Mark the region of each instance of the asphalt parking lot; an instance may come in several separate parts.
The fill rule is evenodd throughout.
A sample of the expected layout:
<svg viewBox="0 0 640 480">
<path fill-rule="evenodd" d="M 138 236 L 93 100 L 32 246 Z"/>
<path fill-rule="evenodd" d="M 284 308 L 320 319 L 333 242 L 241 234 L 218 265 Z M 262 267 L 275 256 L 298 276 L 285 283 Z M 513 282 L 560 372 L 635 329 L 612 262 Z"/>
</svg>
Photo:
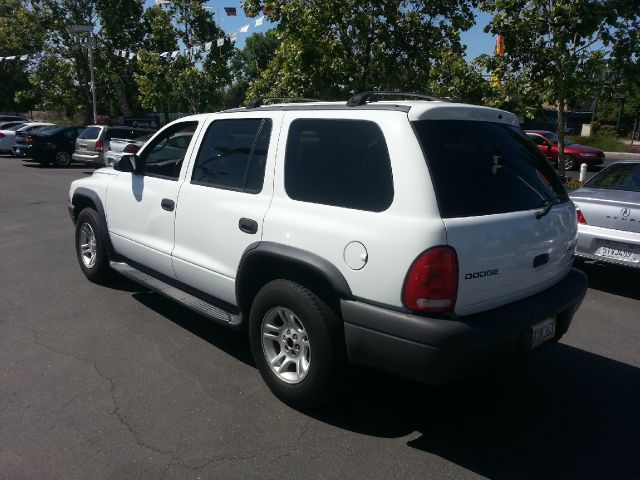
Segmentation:
<svg viewBox="0 0 640 480">
<path fill-rule="evenodd" d="M 533 479 L 638 478 L 640 467 L 640 271 L 590 264 L 581 267 L 589 276 L 590 288 L 569 332 L 559 344 L 510 369 L 461 385 L 438 390 L 371 371 L 358 371 L 340 406 L 310 415 L 292 410 L 272 397 L 253 365 L 246 337 L 217 326 L 162 297 L 124 280 L 111 289 L 88 283 L 78 267 L 73 245 L 73 228 L 66 209 L 69 182 L 92 173 L 82 165 L 67 169 L 43 168 L 20 159 L 0 157 L 0 479 L 261 479 L 284 478 L 319 479 L 403 479 L 452 478 Z"/>
</svg>

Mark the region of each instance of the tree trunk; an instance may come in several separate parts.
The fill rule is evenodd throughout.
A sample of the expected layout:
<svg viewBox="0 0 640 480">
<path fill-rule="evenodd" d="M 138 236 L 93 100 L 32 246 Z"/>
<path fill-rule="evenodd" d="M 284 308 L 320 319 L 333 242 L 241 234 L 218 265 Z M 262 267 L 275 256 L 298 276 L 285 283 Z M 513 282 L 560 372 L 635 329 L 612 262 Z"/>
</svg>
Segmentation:
<svg viewBox="0 0 640 480">
<path fill-rule="evenodd" d="M 558 155 L 557 160 L 558 174 L 561 178 L 561 179 L 565 177 L 564 150 L 564 138 L 565 122 L 564 115 L 565 105 L 566 101 L 563 95 L 560 95 L 558 102 L 557 132 L 558 140 Z"/>
</svg>

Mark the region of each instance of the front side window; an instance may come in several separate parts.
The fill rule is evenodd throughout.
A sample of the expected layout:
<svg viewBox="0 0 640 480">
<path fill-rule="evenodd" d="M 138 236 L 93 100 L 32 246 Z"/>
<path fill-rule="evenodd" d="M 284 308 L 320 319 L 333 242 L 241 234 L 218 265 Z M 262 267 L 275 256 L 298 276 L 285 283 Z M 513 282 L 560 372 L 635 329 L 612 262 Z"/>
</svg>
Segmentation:
<svg viewBox="0 0 640 480">
<path fill-rule="evenodd" d="M 193 169 L 192 183 L 202 185 L 234 190 L 239 190 L 254 193 L 260 192 L 262 188 L 272 123 L 270 119 L 252 118 L 250 119 L 240 119 L 218 120 L 211 123 L 205 135 Z"/>
<path fill-rule="evenodd" d="M 173 125 L 167 128 L 157 136 L 154 139 L 151 143 L 145 146 L 144 150 L 140 155 L 140 159 L 145 163 L 145 175 L 154 176 L 170 179 L 177 179 L 186 153 L 198 124 L 197 120 L 189 122 L 182 122 Z"/>
<path fill-rule="evenodd" d="M 299 119 L 291 123 L 286 150 L 285 173 L 285 190 L 291 199 L 307 202 L 375 212 L 385 211 L 391 204 L 394 196 L 393 181 L 390 159 L 386 143 L 380 127 L 375 122 L 360 120 L 328 119 Z"/>
<path fill-rule="evenodd" d="M 528 137 L 536 143 L 536 145 L 543 146 L 547 145 L 544 139 L 544 138 L 538 135 L 532 134 L 528 134 Z"/>
<path fill-rule="evenodd" d="M 520 211 L 538 208 L 549 202 L 567 201 L 568 197 L 552 167 L 538 148 L 530 143 L 521 129 L 510 125 L 479 121 L 453 120 L 423 120 L 412 122 L 426 157 L 440 209 L 443 218 L 477 216 Z"/>
</svg>

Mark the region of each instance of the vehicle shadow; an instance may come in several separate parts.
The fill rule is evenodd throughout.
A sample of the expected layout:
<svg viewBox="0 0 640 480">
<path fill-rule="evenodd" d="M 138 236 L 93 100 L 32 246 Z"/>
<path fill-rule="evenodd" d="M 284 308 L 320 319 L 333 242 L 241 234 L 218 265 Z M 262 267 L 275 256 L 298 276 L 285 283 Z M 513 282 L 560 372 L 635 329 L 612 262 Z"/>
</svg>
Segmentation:
<svg viewBox="0 0 640 480">
<path fill-rule="evenodd" d="M 631 299 L 640 300 L 640 290 L 638 287 L 638 281 L 640 278 L 640 272 L 638 269 L 590 261 L 582 261 L 580 262 L 574 262 L 574 266 L 583 271 L 588 277 L 590 288 L 614 295 L 623 296 Z"/>
<path fill-rule="evenodd" d="M 640 369 L 563 344 L 557 344 L 523 362 L 465 383 L 444 387 L 431 387 L 363 367 L 350 371 L 348 386 L 335 405 L 324 409 L 305 413 L 315 419 L 341 429 L 373 437 L 406 438 L 407 446 L 441 457 L 466 469 L 491 479 L 588 478 L 637 478 L 640 471 L 640 413 Z M 247 365 L 254 366 L 246 334 L 229 330 L 153 292 L 137 292 L 132 296 L 142 304 Z"/>
<path fill-rule="evenodd" d="M 408 436 L 407 446 L 433 454 L 486 477 L 494 479 L 585 478 L 637 478 L 640 471 L 640 409 L 637 402 L 640 397 L 640 369 L 559 343 L 543 354 L 492 377 L 486 376 L 470 383 L 444 388 L 431 388 L 374 372 L 368 372 L 353 379 L 348 395 L 343 396 L 338 406 L 312 416 L 331 425 L 365 435 L 396 438 Z"/>
<path fill-rule="evenodd" d="M 58 170 L 81 169 L 86 169 L 88 168 L 86 164 L 72 164 L 68 166 L 64 167 L 58 167 L 52 164 L 48 165 L 44 165 L 34 161 L 27 160 L 23 165 L 23 167 L 33 168 L 40 169 L 54 169 Z M 89 172 L 93 174 L 93 171 Z"/>
<path fill-rule="evenodd" d="M 251 366 L 255 366 L 248 341 L 248 335 L 243 332 L 234 331 L 207 318 L 157 293 L 148 291 L 134 293 L 133 298 L 148 308 L 163 316 L 174 323 L 242 362 Z"/>
</svg>

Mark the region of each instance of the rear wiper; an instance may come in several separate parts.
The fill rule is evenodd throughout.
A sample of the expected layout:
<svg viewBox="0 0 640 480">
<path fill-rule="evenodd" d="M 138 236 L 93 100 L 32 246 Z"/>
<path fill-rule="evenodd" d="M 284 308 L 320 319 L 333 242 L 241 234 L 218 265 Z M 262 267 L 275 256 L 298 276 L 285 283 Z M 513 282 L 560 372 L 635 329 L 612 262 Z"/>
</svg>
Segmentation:
<svg viewBox="0 0 640 480">
<path fill-rule="evenodd" d="M 535 217 L 536 215 L 536 219 L 539 219 L 548 214 L 550 211 L 555 202 L 551 200 L 546 200 L 544 204 L 542 209 L 536 212 Z"/>
</svg>

